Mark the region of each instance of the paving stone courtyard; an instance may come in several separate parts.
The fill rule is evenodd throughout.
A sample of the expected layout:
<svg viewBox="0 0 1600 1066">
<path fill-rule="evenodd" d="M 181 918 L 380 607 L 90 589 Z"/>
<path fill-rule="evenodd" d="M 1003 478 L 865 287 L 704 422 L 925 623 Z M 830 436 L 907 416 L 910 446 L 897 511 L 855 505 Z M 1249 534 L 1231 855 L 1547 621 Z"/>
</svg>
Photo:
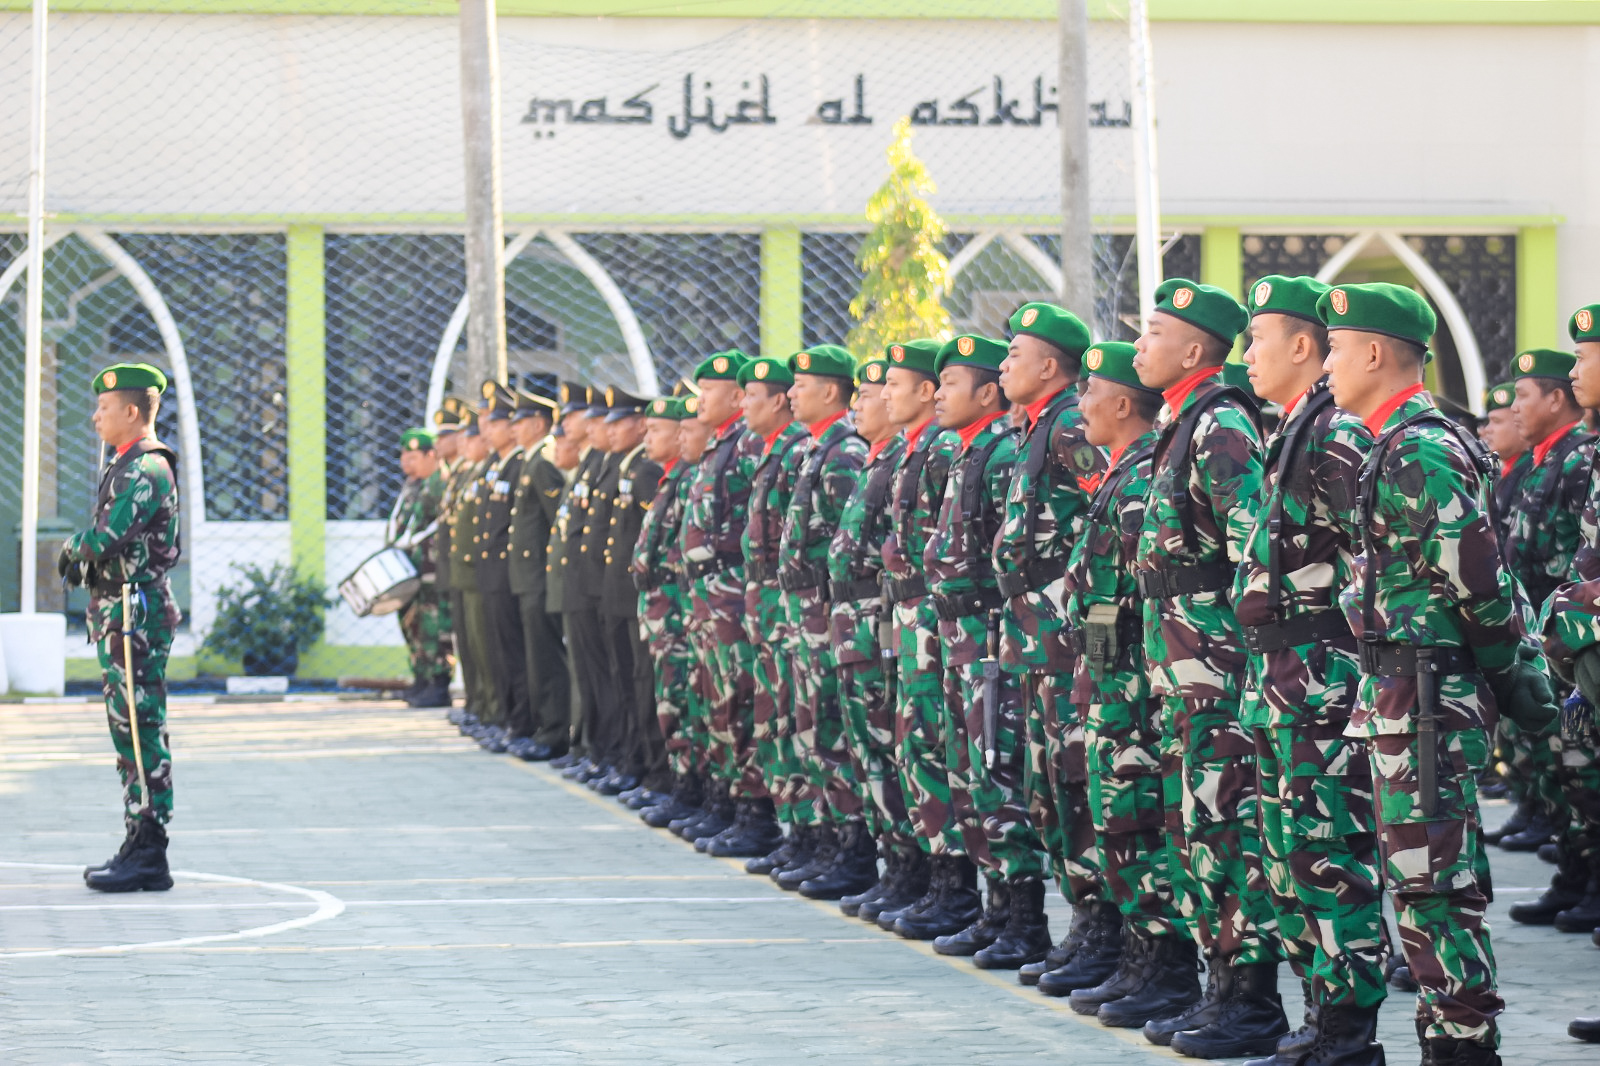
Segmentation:
<svg viewBox="0 0 1600 1066">
<path fill-rule="evenodd" d="M 286 702 L 175 701 L 172 712 L 178 810 L 172 829 L 173 892 L 104 898 L 83 888 L 80 869 L 113 853 L 120 838 L 116 789 L 101 709 L 88 702 L 0 704 L 0 1020 L 0 1063 L 529 1064 L 837 1064 L 1139 1063 L 1178 1058 L 1130 1033 L 1112 1033 L 1001 975 L 982 972 L 780 890 L 640 823 L 632 813 L 536 766 L 483 754 L 433 713 L 389 702 L 316 698 Z M 1569 1041 L 1564 1028 L 1572 1014 L 1600 1011 L 1600 952 L 1587 939 L 1509 924 L 1503 908 L 1544 884 L 1550 870 L 1534 858 L 1494 852 L 1496 941 L 1509 1008 L 1504 1027 L 1507 1063 L 1600 1063 L 1600 1048 Z M 1406 996 L 1395 994 L 1382 1019 L 1390 1064 L 1417 1061 Z M 1053 901 L 1054 921 L 1064 929 L 1065 906 Z"/>
</svg>

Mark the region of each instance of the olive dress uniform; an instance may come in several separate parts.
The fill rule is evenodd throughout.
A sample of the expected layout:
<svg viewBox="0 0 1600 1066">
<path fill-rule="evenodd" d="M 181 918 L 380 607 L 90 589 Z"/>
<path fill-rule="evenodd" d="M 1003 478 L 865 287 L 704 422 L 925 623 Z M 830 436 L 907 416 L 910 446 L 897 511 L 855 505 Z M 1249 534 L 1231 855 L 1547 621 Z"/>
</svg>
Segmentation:
<svg viewBox="0 0 1600 1066">
<path fill-rule="evenodd" d="M 522 631 L 531 723 L 530 736 L 535 743 L 558 754 L 568 746 L 571 707 L 571 688 L 560 613 L 548 609 L 547 555 L 561 498 L 566 486 L 565 477 L 540 447 L 525 456 L 514 493 L 510 533 L 508 569 L 511 590 L 517 599 Z"/>
<path fill-rule="evenodd" d="M 655 788 L 667 784 L 664 743 L 655 720 L 654 669 L 638 625 L 638 596 L 630 571 L 634 549 L 663 471 L 661 466 L 647 457 L 642 444 L 620 457 L 617 487 L 608 522 L 601 599 L 602 618 L 607 630 L 613 677 L 624 697 L 619 708 L 620 757 L 619 768 L 625 776 L 645 780 Z"/>
</svg>

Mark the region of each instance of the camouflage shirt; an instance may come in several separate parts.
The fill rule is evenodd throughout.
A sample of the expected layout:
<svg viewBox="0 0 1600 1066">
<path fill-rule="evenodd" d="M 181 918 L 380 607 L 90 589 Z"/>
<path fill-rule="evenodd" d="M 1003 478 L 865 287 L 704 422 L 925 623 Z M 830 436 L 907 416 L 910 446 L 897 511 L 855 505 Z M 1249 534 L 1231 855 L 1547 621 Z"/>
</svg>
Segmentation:
<svg viewBox="0 0 1600 1066">
<path fill-rule="evenodd" d="M 1214 376 L 1199 382 L 1182 402 L 1181 412 L 1164 407 L 1155 427 L 1159 435 L 1136 562 L 1138 571 L 1174 572 L 1200 566 L 1230 573 L 1239 563 L 1261 494 L 1260 444 L 1254 417 L 1239 399 L 1215 396 L 1222 386 Z M 1153 670 L 1153 690 L 1156 694 L 1196 698 L 1237 699 L 1245 654 L 1226 586 L 1219 590 L 1145 599 L 1146 653 Z M 1202 407 L 1186 457 L 1171 447 L 1182 413 Z M 1187 482 L 1175 485 L 1180 468 L 1187 468 Z"/>
<path fill-rule="evenodd" d="M 1373 516 L 1348 586 L 1341 592 L 1341 604 L 1358 639 L 1364 637 L 1369 617 L 1375 639 L 1382 643 L 1418 646 L 1470 647 L 1480 667 L 1494 671 L 1514 664 L 1525 635 L 1525 600 L 1501 558 L 1487 507 L 1486 486 L 1468 453 L 1450 429 L 1428 420 L 1402 431 L 1374 461 L 1379 464 L 1369 507 Z M 1355 735 L 1414 732 L 1416 677 L 1364 675 L 1350 730 Z M 1439 693 L 1440 732 L 1487 727 L 1494 721 L 1494 699 L 1482 677 L 1474 673 L 1444 677 Z M 1410 396 L 1386 419 L 1385 430 L 1433 406 L 1424 393 Z M 1365 598 L 1369 567 L 1374 594 L 1370 604 Z"/>
<path fill-rule="evenodd" d="M 890 496 L 890 521 L 882 552 L 883 570 L 896 579 L 923 574 L 923 555 L 934 525 L 952 462 L 963 446 L 956 433 L 944 431 L 931 420 L 908 438 L 892 477 Z"/>
<path fill-rule="evenodd" d="M 877 580 L 882 570 L 882 547 L 890 531 L 890 494 L 899 459 L 905 449 L 905 437 L 896 434 L 876 448 L 869 447 L 862 473 L 842 512 L 828 555 L 829 578 L 836 583 L 865 582 L 864 595 L 848 598 L 832 598 L 832 637 L 836 660 L 840 665 L 876 661 L 878 646 L 877 623 L 881 606 Z"/>
<path fill-rule="evenodd" d="M 1543 605 L 1555 588 L 1569 578 L 1582 538 L 1579 520 L 1586 502 L 1594 440 L 1580 420 L 1567 428 L 1559 438 L 1526 453 L 1528 467 L 1520 482 L 1509 514 L 1501 518 L 1508 532 L 1502 544 L 1504 558 L 1536 608 Z"/>
<path fill-rule="evenodd" d="M 149 437 L 126 448 L 104 469 L 98 485 L 93 526 L 70 537 L 63 549 L 68 558 L 87 565 L 86 580 L 90 593 L 87 621 L 91 640 L 103 639 L 115 618 L 120 616 L 120 597 L 124 583 L 135 585 L 147 597 L 158 602 L 169 628 L 177 625 L 180 615 L 166 578 L 180 558 L 180 514 L 175 475 L 176 455 L 169 447 Z"/>
<path fill-rule="evenodd" d="M 1090 498 L 1106 467 L 1103 453 L 1085 440 L 1077 385 L 1073 383 L 1049 399 L 1021 441 L 994 558 L 995 570 L 1002 574 L 1020 574 L 1028 591 L 1007 599 L 1001 615 L 1001 665 L 1012 671 L 1070 672 L 1074 658 L 1065 641 L 1066 624 L 1061 611 L 1066 566 Z"/>
<path fill-rule="evenodd" d="M 1543 635 L 1546 654 L 1562 667 L 1563 673 L 1570 677 L 1570 663 L 1576 652 L 1600 642 L 1600 448 L 1595 450 L 1590 462 L 1587 495 L 1580 519 L 1580 545 L 1575 555 L 1569 582 L 1560 586 L 1541 608 L 1538 629 Z"/>
<path fill-rule="evenodd" d="M 784 517 L 778 557 L 779 580 L 789 586 L 783 597 L 787 622 L 805 635 L 809 644 L 821 648 L 829 643 L 828 554 L 846 504 L 857 485 L 868 446 L 856 432 L 852 417 L 845 415 L 833 421 L 816 437 L 809 434 L 801 449 L 800 471 Z"/>
<path fill-rule="evenodd" d="M 763 443 L 764 450 L 754 473 L 743 540 L 745 593 L 745 623 L 748 638 L 754 643 L 766 639 L 778 644 L 791 635 L 777 581 L 778 560 L 785 516 L 796 483 L 808 436 L 803 425 L 792 421 Z"/>
<path fill-rule="evenodd" d="M 661 477 L 635 546 L 630 569 L 639 592 L 638 614 L 641 636 L 655 655 L 683 640 L 688 605 L 679 581 L 677 542 L 687 487 L 694 468 L 678 460 L 667 465 Z"/>
<path fill-rule="evenodd" d="M 387 543 L 404 551 L 411 560 L 423 582 L 434 583 L 435 576 L 433 544 L 440 526 L 445 480 L 440 467 L 426 478 L 408 479 L 392 513 L 386 539 Z"/>
<path fill-rule="evenodd" d="M 696 593 L 692 599 L 697 623 L 719 623 L 725 639 L 732 639 L 733 625 L 742 627 L 744 580 L 742 542 L 755 472 L 766 442 L 746 429 L 741 418 L 733 418 L 714 433 L 688 487 L 679 540 L 682 564 L 690 569 L 689 580 Z M 696 576 L 693 571 L 701 567 L 707 568 Z"/>
<path fill-rule="evenodd" d="M 1334 406 L 1325 378 L 1292 406 L 1265 446 L 1264 501 L 1248 536 L 1232 592 L 1235 616 L 1242 627 L 1266 627 L 1312 612 L 1338 610 L 1337 592 L 1350 584 L 1354 561 L 1355 513 L 1360 467 L 1373 441 L 1360 419 Z M 1311 725 L 1323 718 L 1324 707 L 1339 720 L 1345 719 L 1354 703 L 1360 671 L 1353 638 L 1347 634 L 1336 640 L 1314 640 L 1263 653 L 1251 653 L 1241 720 L 1245 726 L 1282 727 Z M 1271 592 L 1273 569 L 1277 571 L 1276 592 Z"/>
</svg>

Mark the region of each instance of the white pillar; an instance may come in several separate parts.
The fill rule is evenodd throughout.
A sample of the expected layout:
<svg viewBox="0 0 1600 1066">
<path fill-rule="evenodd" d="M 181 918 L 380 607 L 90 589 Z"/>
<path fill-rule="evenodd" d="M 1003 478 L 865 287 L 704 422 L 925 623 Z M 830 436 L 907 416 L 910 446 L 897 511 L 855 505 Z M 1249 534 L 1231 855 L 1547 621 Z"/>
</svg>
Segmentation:
<svg viewBox="0 0 1600 1066">
<path fill-rule="evenodd" d="M 21 569 L 19 585 L 19 611 L 28 615 L 36 609 L 37 536 L 40 477 L 42 423 L 41 403 L 43 343 L 45 127 L 48 0 L 33 0 L 33 20 L 30 161 L 28 203 L 27 285 L 24 324 L 25 342 L 23 466 L 21 512 Z"/>
</svg>

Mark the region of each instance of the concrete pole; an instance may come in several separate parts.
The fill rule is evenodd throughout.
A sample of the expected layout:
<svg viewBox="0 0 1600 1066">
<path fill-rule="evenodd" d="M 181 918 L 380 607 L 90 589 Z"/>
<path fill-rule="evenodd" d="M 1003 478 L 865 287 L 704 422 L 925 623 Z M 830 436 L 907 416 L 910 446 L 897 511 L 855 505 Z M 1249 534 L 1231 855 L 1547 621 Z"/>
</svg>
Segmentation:
<svg viewBox="0 0 1600 1066">
<path fill-rule="evenodd" d="M 1155 291 L 1163 279 L 1160 231 L 1160 203 L 1156 146 L 1153 79 L 1148 14 L 1145 0 L 1130 0 L 1130 60 L 1132 73 L 1135 171 L 1135 239 L 1138 263 L 1140 320 L 1142 327 L 1153 304 Z"/>
<path fill-rule="evenodd" d="M 1061 304 L 1087 323 L 1094 323 L 1094 281 L 1089 186 L 1087 44 L 1088 24 L 1087 0 L 1059 0 L 1059 38 L 1058 119 L 1060 127 L 1062 220 L 1061 243 Z"/>
<path fill-rule="evenodd" d="M 476 397 L 479 383 L 491 378 L 504 382 L 507 376 L 501 165 L 501 120 L 495 0 L 461 0 L 459 13 L 466 201 L 466 228 L 465 251 L 468 296 L 471 310 L 466 326 L 468 344 L 465 387 Z"/>
<path fill-rule="evenodd" d="M 37 536 L 41 472 L 44 256 L 45 128 L 48 0 L 33 0 L 30 164 L 28 198 L 27 284 L 24 319 L 25 349 L 23 453 L 21 516 L 21 572 L 19 576 L 19 612 L 27 614 L 35 613 L 37 602 Z"/>
</svg>

